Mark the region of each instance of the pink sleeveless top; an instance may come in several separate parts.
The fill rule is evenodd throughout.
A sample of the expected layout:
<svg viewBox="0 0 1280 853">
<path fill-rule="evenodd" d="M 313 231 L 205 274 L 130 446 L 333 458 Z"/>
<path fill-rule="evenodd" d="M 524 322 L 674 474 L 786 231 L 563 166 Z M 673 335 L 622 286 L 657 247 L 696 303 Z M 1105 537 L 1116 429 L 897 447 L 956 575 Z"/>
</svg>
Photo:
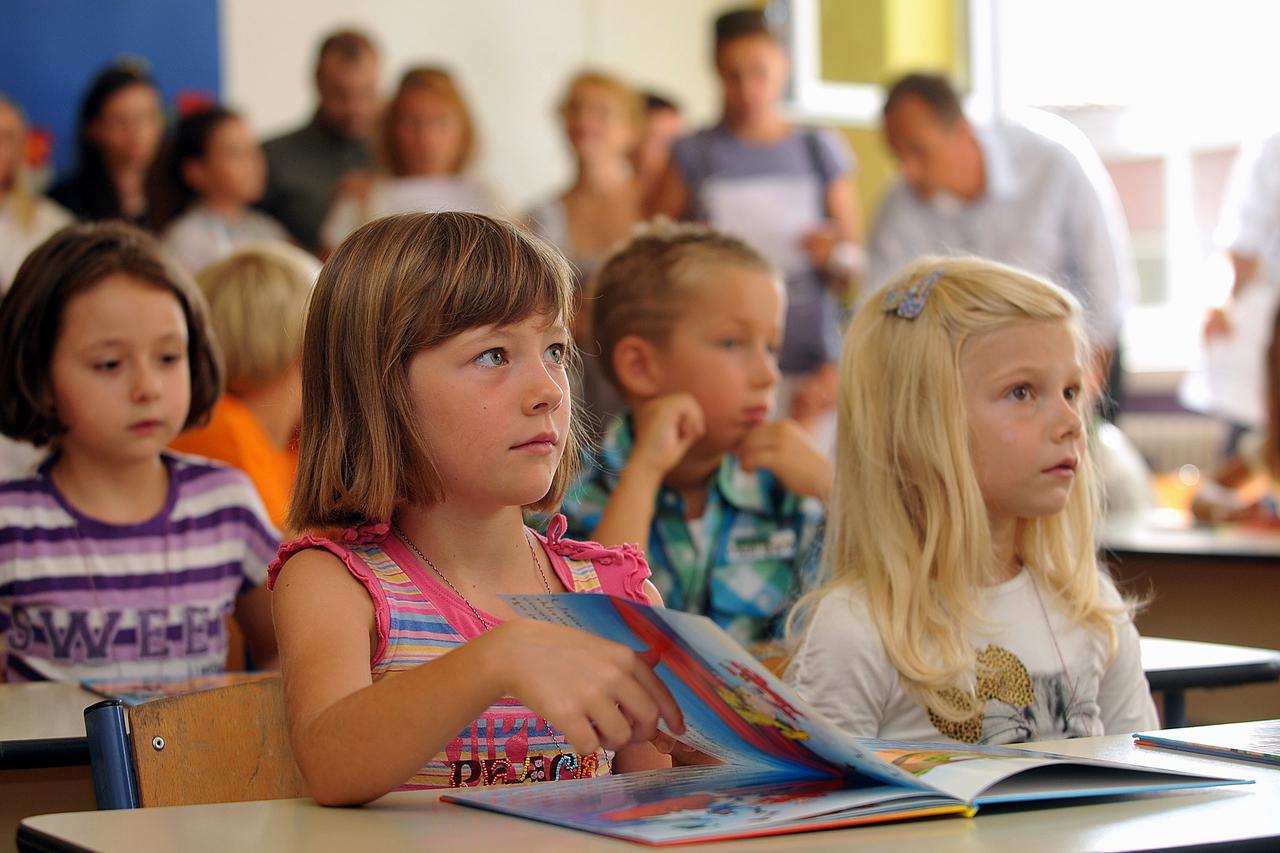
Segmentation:
<svg viewBox="0 0 1280 853">
<path fill-rule="evenodd" d="M 273 587 L 283 563 L 300 550 L 321 547 L 338 557 L 368 592 L 374 604 L 378 642 L 370 663 L 373 680 L 417 666 L 453 649 L 487 630 L 476 618 L 469 605 L 420 564 L 385 522 L 344 531 L 338 541 L 310 535 L 282 545 L 276 560 L 268 567 L 269 583 Z M 602 750 L 590 755 L 572 753 L 561 733 L 513 697 L 505 697 L 485 711 L 399 789 L 459 787 L 593 777 L 610 773 L 611 755 Z M 642 553 L 633 545 L 609 547 L 561 538 L 567 524 L 559 514 L 550 523 L 547 537 L 538 536 L 558 577 L 569 592 L 611 594 L 648 604 L 642 585 L 650 573 Z M 481 610 L 483 618 L 494 626 L 503 621 Z"/>
</svg>

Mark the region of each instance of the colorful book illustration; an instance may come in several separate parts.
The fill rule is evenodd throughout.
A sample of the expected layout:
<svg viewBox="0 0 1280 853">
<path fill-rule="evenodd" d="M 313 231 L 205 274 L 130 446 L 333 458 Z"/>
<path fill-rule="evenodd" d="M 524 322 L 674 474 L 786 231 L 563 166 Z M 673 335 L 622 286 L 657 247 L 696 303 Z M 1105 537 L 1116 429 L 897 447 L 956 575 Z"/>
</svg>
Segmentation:
<svg viewBox="0 0 1280 853">
<path fill-rule="evenodd" d="M 675 696 L 686 719 L 682 742 L 725 761 L 723 765 L 685 767 L 554 784 L 473 788 L 450 793 L 443 800 L 651 845 L 663 845 L 784 833 L 937 815 L 969 814 L 986 804 L 1057 798 L 1099 796 L 1238 783 L 1233 780 L 1008 748 L 868 740 L 852 737 L 830 725 L 707 617 L 651 608 L 611 596 L 562 594 L 550 596 L 511 596 L 507 600 L 524 617 L 576 627 L 626 645 L 658 660 L 655 671 Z"/>
<path fill-rule="evenodd" d="M 140 679 L 135 678 L 121 679 L 94 679 L 84 680 L 80 683 L 85 689 L 107 698 L 118 698 L 129 706 L 135 706 L 159 698 L 221 688 L 279 677 L 279 672 L 272 671 L 254 672 L 229 672 L 191 677 Z"/>
<path fill-rule="evenodd" d="M 1139 733 L 1134 735 L 1136 745 L 1200 754 L 1223 758 L 1238 759 L 1276 766 L 1280 766 L 1280 721 L 1269 721 L 1265 723 L 1249 723 L 1229 724 L 1205 727 L 1196 730 L 1192 740 L 1173 737 L 1168 733 Z"/>
</svg>

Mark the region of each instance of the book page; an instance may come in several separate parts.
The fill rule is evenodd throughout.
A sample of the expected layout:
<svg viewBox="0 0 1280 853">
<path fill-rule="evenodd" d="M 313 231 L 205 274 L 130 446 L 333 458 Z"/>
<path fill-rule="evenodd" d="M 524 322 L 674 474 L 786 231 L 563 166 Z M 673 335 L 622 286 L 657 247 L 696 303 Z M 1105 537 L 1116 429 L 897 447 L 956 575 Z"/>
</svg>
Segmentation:
<svg viewBox="0 0 1280 853">
<path fill-rule="evenodd" d="M 502 786 L 454 792 L 443 797 L 449 801 L 640 842 L 658 845 L 702 839 L 728 838 L 941 814 L 968 812 L 964 806 L 943 797 L 899 787 L 870 783 L 864 787 L 849 787 L 839 779 L 819 779 L 804 781 L 780 779 L 771 771 L 751 771 L 739 766 L 703 766 L 637 773 L 550 785 Z"/>
<path fill-rule="evenodd" d="M 908 741 L 866 740 L 863 744 L 875 750 L 880 758 L 912 774 L 935 789 L 959 800 L 976 804 L 1060 797 L 1097 796 L 1174 787 L 1178 788 L 1221 784 L 1231 781 L 1127 764 L 996 746 L 934 744 Z"/>
<path fill-rule="evenodd" d="M 909 773 L 886 762 L 829 723 L 707 617 L 640 605 L 614 596 L 563 594 L 548 596 L 510 596 L 505 599 L 524 617 L 571 626 L 624 644 L 656 661 L 655 672 L 673 694 L 685 716 L 686 732 L 680 740 L 731 764 L 775 771 L 794 778 L 839 778 L 858 775 L 917 790 L 928 787 Z"/>
</svg>

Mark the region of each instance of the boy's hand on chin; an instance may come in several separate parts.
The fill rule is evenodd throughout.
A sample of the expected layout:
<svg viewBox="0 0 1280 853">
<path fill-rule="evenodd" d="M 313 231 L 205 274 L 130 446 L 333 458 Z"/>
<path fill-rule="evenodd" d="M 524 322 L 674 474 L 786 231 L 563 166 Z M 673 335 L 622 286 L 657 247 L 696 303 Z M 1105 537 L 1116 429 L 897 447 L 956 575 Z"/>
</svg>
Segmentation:
<svg viewBox="0 0 1280 853">
<path fill-rule="evenodd" d="M 677 465 L 689 449 L 705 432 L 705 419 L 701 407 L 692 395 L 685 393 L 676 393 L 647 400 L 635 408 L 633 414 L 635 426 L 634 446 L 631 459 L 642 461 L 664 475 Z"/>
<path fill-rule="evenodd" d="M 794 420 L 784 420 L 761 424 L 751 429 L 738 444 L 735 452 L 743 468 L 748 471 L 763 469 L 770 471 L 793 493 L 817 498 L 825 503 L 829 501 L 832 488 L 833 472 L 832 463 L 817 447 L 808 432 Z"/>
</svg>

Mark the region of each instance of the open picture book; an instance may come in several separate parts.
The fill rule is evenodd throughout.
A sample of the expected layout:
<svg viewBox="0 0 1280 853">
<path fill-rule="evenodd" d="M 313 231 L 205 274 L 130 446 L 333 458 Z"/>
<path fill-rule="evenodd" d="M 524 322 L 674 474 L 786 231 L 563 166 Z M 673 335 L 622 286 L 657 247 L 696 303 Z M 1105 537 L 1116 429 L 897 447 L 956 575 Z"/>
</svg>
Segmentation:
<svg viewBox="0 0 1280 853">
<path fill-rule="evenodd" d="M 692 766 L 560 783 L 463 789 L 446 795 L 442 800 L 647 844 L 662 845 L 783 833 L 937 815 L 972 815 L 982 805 L 1057 798 L 1099 796 L 1238 783 L 1243 780 L 1224 779 L 1009 748 L 871 740 L 851 737 L 829 724 L 712 621 L 702 616 L 640 605 L 613 596 L 563 594 L 548 596 L 512 596 L 506 600 L 526 618 L 576 627 L 657 657 L 655 672 L 673 693 L 686 719 L 681 742 L 726 762 L 721 765 Z"/>
</svg>

